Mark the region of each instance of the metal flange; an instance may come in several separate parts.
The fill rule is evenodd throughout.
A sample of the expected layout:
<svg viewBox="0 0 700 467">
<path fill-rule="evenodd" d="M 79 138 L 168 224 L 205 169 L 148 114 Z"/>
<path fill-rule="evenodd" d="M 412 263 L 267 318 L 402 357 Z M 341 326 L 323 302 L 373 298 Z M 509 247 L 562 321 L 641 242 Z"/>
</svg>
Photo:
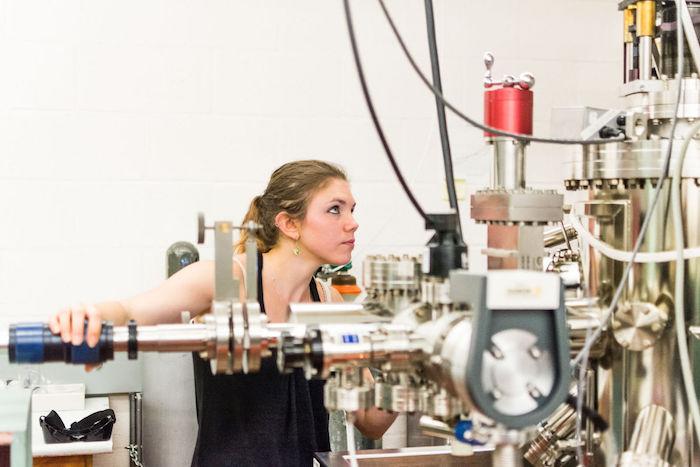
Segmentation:
<svg viewBox="0 0 700 467">
<path fill-rule="evenodd" d="M 624 348 L 635 351 L 640 351 L 653 346 L 664 331 L 668 322 L 668 314 L 663 308 L 647 302 L 635 302 L 621 305 L 615 313 L 613 319 L 612 324 L 613 334 L 617 343 Z"/>
<path fill-rule="evenodd" d="M 519 223 L 534 224 L 547 224 L 562 221 L 562 214 L 563 196 L 553 190 L 535 190 L 531 189 L 515 190 L 493 190 L 489 189 L 476 192 L 471 198 L 471 218 L 481 223 L 515 224 Z"/>
</svg>

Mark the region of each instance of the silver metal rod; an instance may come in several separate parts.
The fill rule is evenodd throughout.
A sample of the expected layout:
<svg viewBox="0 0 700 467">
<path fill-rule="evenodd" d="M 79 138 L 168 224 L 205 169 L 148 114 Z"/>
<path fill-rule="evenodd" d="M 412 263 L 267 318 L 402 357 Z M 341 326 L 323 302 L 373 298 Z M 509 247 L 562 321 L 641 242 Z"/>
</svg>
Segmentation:
<svg viewBox="0 0 700 467">
<path fill-rule="evenodd" d="M 165 324 L 152 326 L 137 326 L 137 333 L 138 351 L 175 352 L 197 352 L 206 350 L 211 337 L 207 326 L 203 324 Z M 128 327 L 115 327 L 113 341 L 114 351 L 128 351 Z"/>
<path fill-rule="evenodd" d="M 639 79 L 644 80 L 651 80 L 652 62 L 652 42 L 653 38 L 649 36 L 643 36 L 639 38 Z"/>
<path fill-rule="evenodd" d="M 142 453 L 143 443 L 143 436 L 142 423 L 143 419 L 142 400 L 142 392 L 129 393 L 130 405 L 130 431 L 129 444 L 136 458 L 130 456 L 130 466 L 136 467 L 142 464 L 143 457 Z"/>
<path fill-rule="evenodd" d="M 293 303 L 289 305 L 289 323 L 305 324 L 360 323 L 381 321 L 386 320 L 366 311 L 362 304 L 352 303 Z"/>
<path fill-rule="evenodd" d="M 634 44 L 630 42 L 625 44 L 625 64 L 624 83 L 630 82 L 630 71 L 633 70 L 634 62 Z"/>
<path fill-rule="evenodd" d="M 577 238 L 577 231 L 573 227 L 569 226 L 565 226 L 566 234 L 565 236 L 564 232 L 561 227 L 557 227 L 552 229 L 549 229 L 544 232 L 544 244 L 545 248 L 551 248 L 556 247 L 565 243 L 574 239 Z"/>
<path fill-rule="evenodd" d="M 426 416 L 421 416 L 419 420 L 419 426 L 422 432 L 428 435 L 442 438 L 449 439 L 454 437 L 454 430 L 450 428 L 447 424 L 441 421 L 433 419 L 432 417 Z"/>
<path fill-rule="evenodd" d="M 525 158 L 524 151 L 525 145 L 515 140 L 508 138 L 498 138 L 493 143 L 492 187 L 492 188 L 515 189 L 525 188 Z"/>
<path fill-rule="evenodd" d="M 700 45 L 690 13 L 686 0 L 679 0 L 681 8 L 681 18 L 684 34 L 690 49 L 691 54 L 696 70 L 700 70 Z"/>
</svg>

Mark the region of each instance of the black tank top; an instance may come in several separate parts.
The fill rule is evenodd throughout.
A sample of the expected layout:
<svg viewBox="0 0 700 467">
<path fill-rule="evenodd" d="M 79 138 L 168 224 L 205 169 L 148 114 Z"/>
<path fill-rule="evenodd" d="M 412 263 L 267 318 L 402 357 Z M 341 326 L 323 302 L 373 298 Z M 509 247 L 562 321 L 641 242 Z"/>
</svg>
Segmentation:
<svg viewBox="0 0 700 467">
<path fill-rule="evenodd" d="M 324 406 L 322 381 L 307 381 L 299 368 L 289 375 L 279 374 L 276 365 L 276 357 L 264 359 L 259 373 L 227 375 L 211 375 L 209 363 L 194 353 L 195 393 L 199 429 L 192 463 L 193 467 L 242 466 L 311 466 L 313 453 L 317 451 L 330 451 L 328 427 L 328 414 Z M 264 313 L 262 278 L 262 255 L 259 255 L 258 288 L 258 300 Z M 312 299 L 315 303 L 321 301 L 313 277 L 309 286 Z"/>
</svg>

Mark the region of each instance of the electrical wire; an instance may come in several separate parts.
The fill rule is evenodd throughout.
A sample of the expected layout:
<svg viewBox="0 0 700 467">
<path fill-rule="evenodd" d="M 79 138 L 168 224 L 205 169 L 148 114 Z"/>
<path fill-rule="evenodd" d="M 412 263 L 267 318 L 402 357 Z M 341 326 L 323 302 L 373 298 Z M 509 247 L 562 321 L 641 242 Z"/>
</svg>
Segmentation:
<svg viewBox="0 0 700 467">
<path fill-rule="evenodd" d="M 444 167 L 447 191 L 450 207 L 455 210 L 457 223 L 456 224 L 457 235 L 463 240 L 461 223 L 454 177 L 454 173 L 444 105 L 436 96 L 436 103 L 437 113 Z M 433 4 L 432 0 L 424 0 L 428 41 L 430 55 L 433 85 L 442 93 L 442 88 L 435 27 Z"/>
<path fill-rule="evenodd" d="M 569 216 L 572 227 L 576 230 L 577 234 L 591 246 L 606 257 L 622 262 L 649 263 L 662 263 L 675 261 L 677 252 L 674 250 L 659 252 L 640 252 L 632 259 L 632 252 L 618 249 L 594 236 L 581 222 L 576 214 L 572 213 Z M 683 249 L 683 255 L 684 259 L 692 259 L 700 257 L 700 247 L 693 247 Z"/>
<path fill-rule="evenodd" d="M 693 430 L 700 444 L 700 409 L 695 388 L 688 349 L 686 325 L 685 321 L 684 288 L 685 268 L 683 252 L 684 243 L 683 222 L 681 208 L 681 184 L 683 163 L 691 140 L 700 130 L 700 122 L 696 122 L 689 131 L 683 143 L 678 160 L 673 173 L 671 188 L 674 234 L 674 240 L 677 254 L 676 261 L 675 291 L 674 296 L 676 335 L 681 371 L 689 407 L 693 422 Z"/>
<path fill-rule="evenodd" d="M 664 181 L 668 177 L 673 145 L 678 118 L 678 111 L 680 103 L 683 74 L 684 48 L 684 39 L 681 21 L 677 21 L 677 47 L 678 53 L 676 78 L 678 85 L 668 146 L 663 165 L 652 200 L 641 227 L 629 261 L 626 265 L 622 276 L 613 296 L 609 306 L 601 320 L 602 325 L 586 340 L 582 349 L 572 361 L 570 366 L 575 367 L 580 364 L 582 359 L 589 353 L 591 348 L 599 338 L 605 328 L 604 324 L 609 321 L 616 308 L 626 284 L 628 278 L 649 226 L 656 206 L 660 197 Z M 680 2 L 676 2 L 677 18 L 680 18 L 681 8 Z"/>
<path fill-rule="evenodd" d="M 518 141 L 568 145 L 584 145 L 601 144 L 624 140 L 624 136 L 606 139 L 591 139 L 587 140 L 575 139 L 547 138 L 508 132 L 485 125 L 466 115 L 447 100 L 444 96 L 441 91 L 431 84 L 412 56 L 388 11 L 383 0 L 378 1 L 389 24 L 405 56 L 421 80 L 432 92 L 439 101 L 456 115 L 471 125 L 486 132 L 501 136 L 514 138 Z"/>
<path fill-rule="evenodd" d="M 344 7 L 348 32 L 351 44 L 354 60 L 360 81 L 364 98 L 371 116 L 372 121 L 376 130 L 388 159 L 403 189 L 416 210 L 426 223 L 426 226 L 432 225 L 432 221 L 428 217 L 409 188 L 397 164 L 376 113 L 368 88 L 360 58 L 349 4 L 349 0 L 344 0 Z"/>
</svg>

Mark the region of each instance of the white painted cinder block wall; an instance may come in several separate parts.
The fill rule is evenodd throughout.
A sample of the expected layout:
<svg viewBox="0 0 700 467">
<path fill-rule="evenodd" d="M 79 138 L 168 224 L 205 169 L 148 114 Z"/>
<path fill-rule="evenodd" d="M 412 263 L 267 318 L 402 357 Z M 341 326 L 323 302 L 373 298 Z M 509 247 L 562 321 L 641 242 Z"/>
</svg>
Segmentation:
<svg viewBox="0 0 700 467">
<path fill-rule="evenodd" d="M 340 162 L 349 171 L 358 205 L 357 263 L 367 252 L 421 252 L 428 235 L 394 178 L 367 114 L 351 55 L 340 0 L 255 1 L 203 0 L 0 0 L 0 285 L 0 325 L 19 320 L 44 319 L 63 304 L 126 296 L 155 285 L 164 278 L 164 251 L 175 240 L 195 241 L 195 212 L 204 211 L 209 219 L 241 219 L 251 197 L 260 192 L 272 169 L 288 160 L 314 157 Z M 621 75 L 621 28 L 615 0 L 435 0 L 444 93 L 471 116 L 482 116 L 482 53 L 489 49 L 496 55 L 495 76 L 529 70 L 535 74 L 535 131 L 548 134 L 551 107 L 585 105 L 614 108 Z M 434 101 L 404 60 L 375 1 L 355 0 L 353 6 L 362 55 L 378 112 L 400 164 L 426 211 L 444 209 L 442 167 Z M 488 184 L 489 153 L 479 132 L 450 115 L 448 122 L 456 171 L 471 191 Z M 388 6 L 424 70 L 429 70 L 422 1 L 392 0 Z M 528 156 L 528 180 L 534 185 L 561 188 L 563 148 L 533 145 Z M 461 205 L 474 270 L 485 268 L 479 251 L 485 240 L 483 230 L 468 221 L 468 205 Z M 211 246 L 203 247 L 203 257 L 211 257 Z"/>
</svg>

